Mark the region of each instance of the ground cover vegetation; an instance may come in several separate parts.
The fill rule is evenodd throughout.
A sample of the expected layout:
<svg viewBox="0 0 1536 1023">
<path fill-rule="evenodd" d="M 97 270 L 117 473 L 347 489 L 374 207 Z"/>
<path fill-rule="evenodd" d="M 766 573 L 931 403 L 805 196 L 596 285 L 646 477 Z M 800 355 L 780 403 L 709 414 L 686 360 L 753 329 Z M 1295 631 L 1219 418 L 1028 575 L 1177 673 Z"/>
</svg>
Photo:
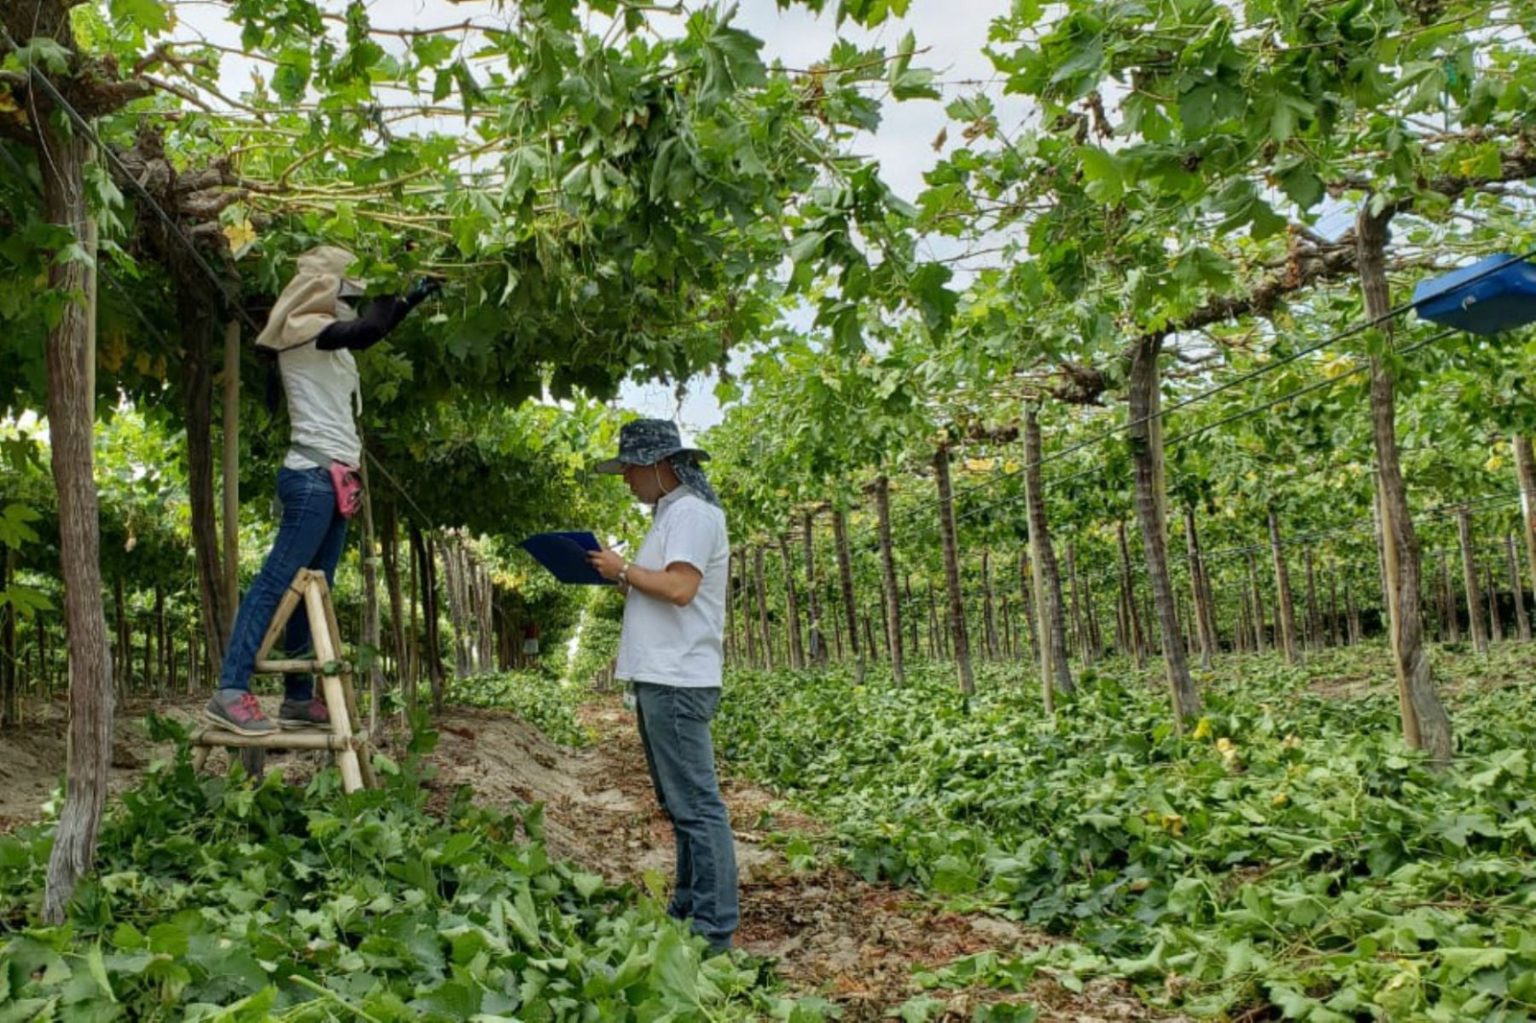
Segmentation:
<svg viewBox="0 0 1536 1023">
<path fill-rule="evenodd" d="M 369 502 L 338 576 L 338 607 L 370 726 L 409 739 L 451 700 L 512 708 L 564 743 L 580 741 L 582 692 L 609 686 L 619 603 L 553 585 L 516 547 L 533 530 L 586 526 L 634 542 L 645 514 L 588 474 L 624 418 L 610 401 L 625 379 L 714 387 L 724 421 L 703 435 L 734 538 L 726 654 L 737 671 L 721 724 L 733 765 L 803 802 L 858 872 L 1051 931 L 1057 942 L 1032 956 L 986 953 L 919 973 L 934 989 L 1122 977 L 1159 1007 L 1215 1018 L 1515 1020 L 1532 1014 L 1529 656 L 1536 592 L 1536 345 L 1529 327 L 1481 335 L 1439 328 L 1408 308 L 1414 285 L 1480 258 L 1531 256 L 1536 7 L 1522 2 L 1013 3 L 987 27 L 988 79 L 965 81 L 925 67 L 921 36 L 891 31 L 921 0 L 779 0 L 777 7 L 826 12 L 826 59 L 786 67 L 723 6 L 601 0 L 469 5 L 447 25 L 400 25 L 360 3 L 234 3 L 218 15 L 237 47 L 199 30 L 200 4 L 47 1 L 0 6 L 0 655 L 0 730 L 34 730 L 67 705 L 69 762 L 59 815 L 4 845 L 3 992 L 38 1012 L 343 1015 L 480 991 L 480 1011 L 579 1013 L 553 991 L 508 993 L 510 969 L 578 987 L 635 953 L 652 960 L 625 1004 L 643 1015 L 706 1010 L 674 997 L 690 976 L 709 1014 L 762 1012 L 772 998 L 726 966 L 698 965 L 642 901 L 542 864 L 526 885 L 465 857 L 440 871 L 473 878 L 454 892 L 380 869 L 351 878 L 317 865 L 325 892 L 425 926 L 468 927 L 422 963 L 350 943 L 356 907 L 334 913 L 276 874 L 236 876 L 178 836 L 197 835 L 258 870 L 279 822 L 306 863 L 367 848 L 386 817 L 424 857 L 466 842 L 527 865 L 537 838 L 465 805 L 441 820 L 416 813 L 408 769 L 389 775 L 389 801 L 338 804 L 324 773 L 305 791 L 161 771 L 107 813 L 116 705 L 171 704 L 211 684 L 239 597 L 274 532 L 270 482 L 287 437 L 249 343 L 298 253 L 322 240 L 351 246 L 377 292 L 436 274 L 444 292 L 362 362 Z M 897 101 L 944 105 L 922 189 L 895 195 L 863 145 Z M 248 991 L 218 988 L 201 965 L 262 911 L 275 947 Z M 483 913 L 526 890 L 547 969 Z M 138 884 L 160 901 L 141 913 L 121 895 Z"/>
<path fill-rule="evenodd" d="M 474 806 L 466 788 L 440 813 L 428 813 L 419 764 L 388 765 L 382 788 L 344 799 L 332 773 L 321 773 L 306 787 L 288 785 L 277 771 L 263 780 L 194 774 L 186 746 L 123 798 L 103 826 L 99 874 L 78 889 L 69 924 L 11 934 L 0 953 L 0 1020 L 217 1020 L 746 1019 L 795 1011 L 760 985 L 757 971 L 718 957 L 708 961 L 654 900 L 549 858 L 542 843 L 541 807 L 506 814 Z M 0 891 L 8 924 L 36 910 L 51 839 L 48 828 L 28 828 L 0 839 Z M 416 748 L 423 753 L 434 737 L 422 730 Z"/>
<path fill-rule="evenodd" d="M 582 746 L 590 742 L 590 734 L 580 724 L 577 711 L 592 694 L 590 684 L 568 685 L 548 671 L 515 670 L 483 675 L 473 675 L 457 681 L 450 687 L 448 698 L 452 704 L 486 708 L 499 708 L 511 711 L 557 742 L 573 746 Z"/>
<path fill-rule="evenodd" d="M 1155 686 L 1126 662 L 1112 662 L 1085 676 L 1054 718 L 1041 715 L 1039 697 L 1018 670 L 990 669 L 974 698 L 961 696 L 942 671 L 924 663 L 898 688 L 882 670 L 857 683 L 847 669 L 784 674 L 740 673 L 718 732 L 730 764 L 800 799 L 824 823 L 851 867 L 868 878 L 919 886 L 966 906 L 981 906 L 1073 938 L 1017 960 L 984 952 L 925 977 L 935 988 L 983 982 L 1024 992 L 1040 972 L 1075 986 L 1094 974 L 1130 978 L 1152 1002 L 1210 1018 L 1268 1004 L 1292 1019 L 1521 1019 L 1531 1012 L 1536 941 L 1529 919 L 1536 878 L 1530 769 L 1531 687 L 1481 683 L 1529 674 L 1529 651 L 1508 651 L 1492 664 L 1467 663 L 1452 705 L 1466 732 L 1454 771 L 1438 772 L 1388 728 L 1396 701 L 1381 683 L 1344 697 L 1315 691 L 1313 685 L 1364 669 L 1379 674 L 1384 651 L 1375 647 L 1316 658 L 1304 668 L 1289 668 L 1274 654 L 1225 669 L 1205 691 L 1205 714 L 1182 736 L 1163 719 Z"/>
</svg>

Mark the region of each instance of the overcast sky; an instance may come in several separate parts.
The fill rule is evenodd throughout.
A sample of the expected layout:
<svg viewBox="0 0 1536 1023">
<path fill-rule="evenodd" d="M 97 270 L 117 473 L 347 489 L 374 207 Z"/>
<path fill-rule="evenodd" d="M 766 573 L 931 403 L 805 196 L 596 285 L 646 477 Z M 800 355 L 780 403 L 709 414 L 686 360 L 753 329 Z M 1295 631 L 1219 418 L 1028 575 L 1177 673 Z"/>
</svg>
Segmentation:
<svg viewBox="0 0 1536 1023">
<path fill-rule="evenodd" d="M 764 40 L 764 56 L 768 63 L 780 58 L 788 67 L 804 67 L 826 57 L 839 34 L 861 45 L 877 44 L 893 50 L 907 31 L 914 32 L 919 48 L 929 48 L 914 59 L 914 65 L 933 69 L 947 82 L 996 79 L 993 68 L 982 51 L 992 19 L 1007 12 L 1011 0 L 912 0 L 909 14 L 868 32 L 846 23 L 839 31 L 830 12 L 816 17 L 797 7 L 780 13 L 774 0 L 741 0 L 736 24 Z M 880 130 L 857 140 L 855 151 L 878 160 L 884 177 L 897 193 L 911 200 L 923 189 L 922 175 L 941 156 L 931 146 L 946 121 L 942 102 L 920 100 L 887 104 Z M 439 0 L 375 0 L 367 4 L 376 27 L 455 25 L 467 18 L 491 23 L 504 21 L 516 2 L 509 0 L 500 14 L 495 3 Z M 696 431 L 720 421 L 720 411 L 706 378 L 689 382 L 689 396 L 679 409 L 675 396 L 676 384 L 627 385 L 618 403 L 646 415 L 679 419 L 686 430 Z M 199 34 L 221 45 L 239 47 L 238 29 L 225 20 L 224 4 L 194 1 L 176 4 L 181 25 L 171 35 L 181 40 Z M 227 55 L 221 66 L 221 84 L 229 95 L 249 90 L 255 64 Z M 1004 102 L 999 85 L 986 90 L 998 104 L 1002 127 L 1010 131 L 1025 112 L 1022 104 Z M 975 85 L 942 87 L 946 100 L 976 89 Z M 324 5 L 342 11 L 344 0 L 333 0 Z M 433 127 L 452 131 L 448 122 Z"/>
<path fill-rule="evenodd" d="M 839 30 L 831 13 L 816 17 L 797 7 L 780 13 L 774 0 L 745 0 L 740 7 L 739 24 L 763 40 L 765 60 L 782 59 L 786 66 L 803 67 L 826 56 L 839 34 L 863 45 L 878 44 L 892 51 L 909 29 L 928 51 L 914 58 L 913 65 L 933 69 L 946 81 L 994 81 L 995 71 L 983 51 L 991 21 L 1009 10 L 1010 0 L 913 0 L 907 17 L 886 24 L 871 32 L 846 23 Z M 942 156 L 931 145 L 947 121 L 943 102 L 921 100 L 887 104 L 879 131 L 857 140 L 856 152 L 878 159 L 883 177 L 899 195 L 913 200 L 924 186 L 922 176 Z M 690 381 L 688 397 L 679 410 L 673 387 L 658 385 L 630 386 L 622 397 L 622 403 L 649 416 L 672 418 L 676 413 L 685 429 L 699 430 L 720 421 L 720 409 L 711 392 L 710 379 Z M 1003 103 L 1000 84 L 987 90 L 999 106 L 1000 122 L 1009 130 L 1024 113 L 1022 105 Z M 942 90 L 947 101 L 976 87 L 946 87 Z"/>
</svg>

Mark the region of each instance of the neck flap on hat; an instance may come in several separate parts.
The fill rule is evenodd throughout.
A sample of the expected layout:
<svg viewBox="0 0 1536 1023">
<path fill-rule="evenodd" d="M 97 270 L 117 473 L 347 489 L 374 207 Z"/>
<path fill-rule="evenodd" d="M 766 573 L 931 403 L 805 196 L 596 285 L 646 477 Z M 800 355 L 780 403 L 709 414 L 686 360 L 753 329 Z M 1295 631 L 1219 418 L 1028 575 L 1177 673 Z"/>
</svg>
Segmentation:
<svg viewBox="0 0 1536 1023">
<path fill-rule="evenodd" d="M 679 453 L 667 459 L 677 476 L 681 484 L 686 486 L 705 502 L 717 507 L 721 507 L 721 502 L 702 469 L 690 455 Z"/>
</svg>

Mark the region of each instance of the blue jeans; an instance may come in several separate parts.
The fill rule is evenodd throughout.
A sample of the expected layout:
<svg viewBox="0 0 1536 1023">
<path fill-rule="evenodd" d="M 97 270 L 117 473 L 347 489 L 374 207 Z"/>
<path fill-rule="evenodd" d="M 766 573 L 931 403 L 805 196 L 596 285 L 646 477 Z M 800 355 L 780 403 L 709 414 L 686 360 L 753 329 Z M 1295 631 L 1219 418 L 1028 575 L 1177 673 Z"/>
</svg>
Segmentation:
<svg viewBox="0 0 1536 1023">
<path fill-rule="evenodd" d="M 329 585 L 334 583 L 335 569 L 344 546 L 347 520 L 340 515 L 328 470 L 323 468 L 296 470 L 284 467 L 278 471 L 277 488 L 282 510 L 278 534 L 262 568 L 242 600 L 222 666 L 219 688 L 248 690 L 258 650 L 280 600 L 300 568 L 323 570 Z M 290 657 L 299 657 L 310 649 L 310 628 L 302 602 L 287 625 L 283 647 Z M 308 675 L 290 675 L 286 676 L 285 697 L 292 700 L 307 701 L 313 697 L 313 678 Z"/>
<path fill-rule="evenodd" d="M 732 832 L 716 776 L 710 726 L 721 696 L 721 688 L 691 688 L 636 682 L 637 718 L 651 778 L 661 806 L 673 824 L 676 852 L 676 885 L 668 913 L 678 919 L 691 919 L 693 928 L 717 949 L 728 947 L 739 922 L 737 875 Z"/>
</svg>

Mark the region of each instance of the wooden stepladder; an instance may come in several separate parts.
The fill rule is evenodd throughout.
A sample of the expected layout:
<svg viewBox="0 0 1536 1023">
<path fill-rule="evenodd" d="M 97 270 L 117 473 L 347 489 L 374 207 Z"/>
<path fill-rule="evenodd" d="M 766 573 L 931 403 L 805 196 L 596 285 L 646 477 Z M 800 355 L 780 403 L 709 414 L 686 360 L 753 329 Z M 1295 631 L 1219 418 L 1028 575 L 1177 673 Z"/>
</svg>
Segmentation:
<svg viewBox="0 0 1536 1023">
<path fill-rule="evenodd" d="M 322 571 L 300 568 L 279 603 L 256 655 L 255 672 L 266 674 L 312 674 L 318 677 L 331 722 L 330 731 L 279 731 L 264 736 L 245 736 L 212 726 L 193 735 L 194 767 L 201 770 L 212 748 L 222 747 L 257 753 L 258 758 L 268 749 L 332 751 L 340 770 L 344 789 L 348 793 L 375 786 L 366 732 L 360 728 L 350 666 L 340 661 L 343 645 L 329 587 Z M 314 659 L 268 660 L 267 655 L 302 604 L 310 626 Z"/>
</svg>

